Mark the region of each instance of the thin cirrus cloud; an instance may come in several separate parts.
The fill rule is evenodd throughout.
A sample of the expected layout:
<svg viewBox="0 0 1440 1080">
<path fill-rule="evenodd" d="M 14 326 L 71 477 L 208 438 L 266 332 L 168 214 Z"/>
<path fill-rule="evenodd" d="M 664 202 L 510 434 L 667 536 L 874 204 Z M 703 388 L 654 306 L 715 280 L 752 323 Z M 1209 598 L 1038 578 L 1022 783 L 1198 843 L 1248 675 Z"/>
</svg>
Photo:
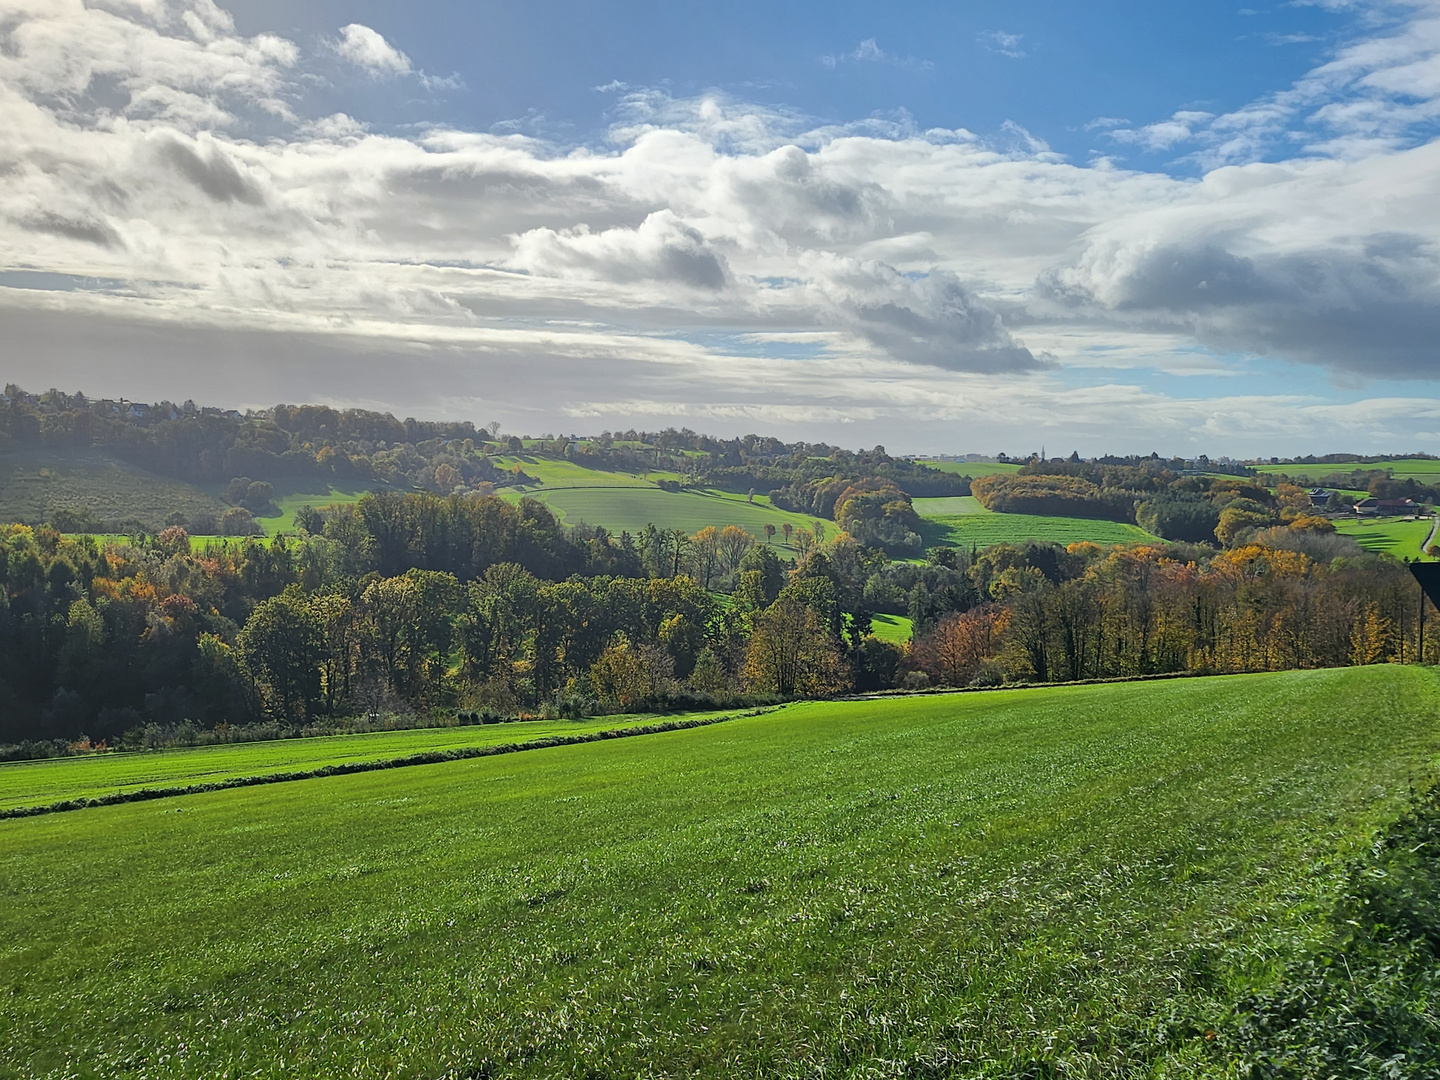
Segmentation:
<svg viewBox="0 0 1440 1080">
<path fill-rule="evenodd" d="M 326 59 L 274 35 L 244 36 L 207 0 L 119 8 L 25 7 L 0 20 L 0 322 L 10 379 L 106 392 L 261 404 L 305 398 L 447 416 L 474 409 L 532 430 L 656 421 L 775 430 L 933 450 L 1020 448 L 1017 431 L 1092 449 L 1313 450 L 1318 433 L 1360 447 L 1437 429 L 1440 406 L 1419 389 L 1399 411 L 1390 392 L 1341 402 L 1316 378 L 1283 381 L 1283 372 L 1313 370 L 1337 380 L 1435 380 L 1440 310 L 1440 145 L 1426 139 L 1426 116 L 1440 115 L 1440 69 L 1426 43 L 1428 9 L 1343 47 L 1293 85 L 1230 114 L 1181 113 L 1138 126 L 1114 119 L 1096 125 L 1127 150 L 1215 157 L 1197 178 L 1065 160 L 1017 126 L 988 138 L 963 129 L 917 131 L 902 119 L 820 124 L 797 111 L 711 93 L 688 97 L 616 84 L 611 126 L 592 142 L 572 144 L 437 125 L 387 133 L 352 115 L 292 116 L 295 89 L 352 41 L 354 64 L 377 77 L 420 79 L 412 61 L 378 34 L 344 27 Z M 1304 153 L 1272 161 L 1279 131 Z"/>
<path fill-rule="evenodd" d="M 978 43 L 988 50 L 1012 59 L 1022 59 L 1028 54 L 1022 47 L 1023 40 L 1025 35 L 997 30 L 990 30 L 981 33 L 977 39 Z"/>
<path fill-rule="evenodd" d="M 823 66 L 832 70 L 847 64 L 864 63 L 884 64 L 898 67 L 925 70 L 933 69 L 934 65 L 932 61 L 888 52 L 880 47 L 874 37 L 861 41 L 853 50 L 840 54 L 826 54 L 819 59 Z"/>
</svg>

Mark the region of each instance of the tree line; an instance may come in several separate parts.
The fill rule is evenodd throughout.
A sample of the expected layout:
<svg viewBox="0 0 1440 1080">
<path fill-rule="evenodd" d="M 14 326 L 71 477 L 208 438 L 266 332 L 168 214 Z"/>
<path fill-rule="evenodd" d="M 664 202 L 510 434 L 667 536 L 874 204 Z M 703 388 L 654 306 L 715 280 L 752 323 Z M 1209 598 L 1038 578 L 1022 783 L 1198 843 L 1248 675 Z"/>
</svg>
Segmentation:
<svg viewBox="0 0 1440 1080">
<path fill-rule="evenodd" d="M 484 497 L 379 494 L 308 519 L 294 537 L 196 545 L 179 527 L 123 543 L 103 543 L 19 525 L 0 529 L 0 741 L 143 739 L 150 729 L 216 733 L 264 724 L 293 729 L 401 717 L 573 715 L 930 686 L 977 686 L 1185 672 L 1226 672 L 1416 660 L 1420 654 L 1418 592 L 1402 563 L 1369 553 L 1305 516 L 1243 534 L 1231 548 L 1160 543 L 1119 548 L 1031 543 L 974 550 L 932 549 L 923 563 L 898 562 L 846 532 L 811 538 L 795 561 L 737 528 L 612 535 L 599 528 L 564 529 L 541 503 Z M 870 631 L 879 613 L 906 614 L 916 630 L 910 647 L 881 640 Z M 849 497 L 886 505 L 883 490 Z"/>
</svg>

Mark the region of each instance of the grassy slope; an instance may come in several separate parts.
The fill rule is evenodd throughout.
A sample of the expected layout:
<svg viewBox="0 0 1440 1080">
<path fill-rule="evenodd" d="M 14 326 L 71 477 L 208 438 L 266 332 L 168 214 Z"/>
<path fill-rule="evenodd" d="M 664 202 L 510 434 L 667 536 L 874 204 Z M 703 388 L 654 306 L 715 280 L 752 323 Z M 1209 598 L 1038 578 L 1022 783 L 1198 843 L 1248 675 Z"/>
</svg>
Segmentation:
<svg viewBox="0 0 1440 1080">
<path fill-rule="evenodd" d="M 913 624 L 910 617 L 880 613 L 873 616 L 871 632 L 877 638 L 899 644 L 909 642 L 913 635 Z"/>
<path fill-rule="evenodd" d="M 613 716 L 583 721 L 535 721 L 506 724 L 408 730 L 212 746 L 149 752 L 133 752 L 0 764 L 0 810 L 99 796 L 142 788 L 187 786 L 234 778 L 312 769 L 333 764 L 382 761 L 422 752 L 533 741 L 550 737 L 613 730 L 654 722 L 654 716 Z"/>
<path fill-rule="evenodd" d="M 915 500 L 916 509 L 922 516 L 922 534 L 927 545 L 948 544 L 960 547 L 986 546 L 998 543 L 1016 543 L 1028 540 L 1046 540 L 1066 544 L 1087 540 L 1104 545 L 1141 542 L 1156 539 L 1137 526 L 1113 522 L 1076 518 L 1000 513 L 988 511 L 973 497 L 960 498 Z"/>
<path fill-rule="evenodd" d="M 297 511 L 307 504 L 319 510 L 332 506 L 356 504 L 368 492 L 386 487 L 378 483 L 356 483 L 339 487 L 313 480 L 278 480 L 273 483 L 276 493 L 273 503 L 274 508 L 269 514 L 257 515 L 256 520 L 267 536 L 272 537 L 283 532 L 293 532 L 295 528 L 294 518 Z"/>
<path fill-rule="evenodd" d="M 1242 989 L 1274 980 L 1278 961 L 1307 945 L 1343 858 L 1363 849 L 1440 751 L 1435 677 L 1415 669 L 1365 669 L 806 706 L 695 731 L 459 763 L 195 796 L 0 824 L 0 1076 L 524 1076 L 1197 1075 L 1222 1068 L 1206 1035 Z"/>
<path fill-rule="evenodd" d="M 1418 559 L 1424 557 L 1424 545 L 1435 526 L 1434 518 L 1425 517 L 1412 521 L 1404 521 L 1396 519 L 1384 519 L 1336 520 L 1336 528 L 1339 533 L 1353 537 L 1367 550 L 1386 553 L 1398 558 Z"/>
<path fill-rule="evenodd" d="M 57 509 L 89 510 L 99 518 L 111 520 L 137 518 L 154 527 L 162 525 L 168 516 L 177 511 L 190 515 L 204 512 L 219 513 L 226 509 L 217 499 L 196 487 L 152 473 L 118 461 L 102 453 L 26 452 L 0 454 L 0 521 L 46 522 Z"/>
<path fill-rule="evenodd" d="M 678 474 L 651 471 L 648 480 L 637 474 L 591 470 L 570 462 L 528 457 L 496 459 L 502 469 L 516 463 L 542 484 L 522 491 L 503 488 L 501 494 L 514 501 L 526 495 L 543 501 L 569 526 L 584 522 L 616 531 L 640 532 L 649 523 L 663 529 L 680 528 L 692 533 L 708 526 L 741 525 L 762 541 L 766 523 L 776 526 L 775 545 L 790 554 L 794 550 L 783 544 L 783 527 L 787 522 L 796 528 L 814 528 L 814 518 L 773 508 L 767 496 L 757 495 L 751 504 L 745 495 L 714 490 L 666 492 L 655 486 L 658 479 L 679 479 Z M 835 527 L 827 522 L 832 535 Z"/>
</svg>

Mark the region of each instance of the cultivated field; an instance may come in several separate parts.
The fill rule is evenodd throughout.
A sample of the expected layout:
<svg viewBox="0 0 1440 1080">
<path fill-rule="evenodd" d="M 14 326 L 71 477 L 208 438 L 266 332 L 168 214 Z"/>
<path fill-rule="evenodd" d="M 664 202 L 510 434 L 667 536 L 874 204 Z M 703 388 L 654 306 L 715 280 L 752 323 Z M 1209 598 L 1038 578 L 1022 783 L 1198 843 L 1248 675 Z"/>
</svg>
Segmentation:
<svg viewBox="0 0 1440 1080">
<path fill-rule="evenodd" d="M 1422 669 L 1377 668 L 805 705 L 696 730 L 0 822 L 0 1077 L 1160 1076 L 1235 1075 L 1233 1060 L 1253 1034 L 1234 1013 L 1240 995 L 1279 985 L 1337 939 L 1327 919 L 1348 858 L 1372 858 L 1371 840 L 1399 813 L 1440 752 L 1435 676 Z"/>
<path fill-rule="evenodd" d="M 914 505 L 923 518 L 922 533 L 927 545 L 946 544 L 966 548 L 977 546 L 981 548 L 998 543 L 1019 543 L 1029 540 L 1050 541 L 1063 544 L 1085 541 L 1108 545 L 1142 542 L 1156 539 L 1137 526 L 1100 520 L 990 512 L 973 497 L 934 499 L 915 499 Z"/>
</svg>

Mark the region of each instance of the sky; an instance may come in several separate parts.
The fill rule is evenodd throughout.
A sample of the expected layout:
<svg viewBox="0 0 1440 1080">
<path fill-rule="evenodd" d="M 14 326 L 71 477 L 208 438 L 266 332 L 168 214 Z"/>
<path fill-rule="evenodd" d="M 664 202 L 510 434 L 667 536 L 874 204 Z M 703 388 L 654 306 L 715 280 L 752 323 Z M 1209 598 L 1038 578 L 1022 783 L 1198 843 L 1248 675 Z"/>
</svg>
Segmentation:
<svg viewBox="0 0 1440 1080">
<path fill-rule="evenodd" d="M 272 0 L 0 0 L 0 381 L 100 395 L 245 407 L 316 401 L 554 434 L 685 426 L 723 436 L 753 432 L 909 453 L 1151 453 L 1241 457 L 1440 448 L 1440 0 L 1300 0 L 1251 8 L 1219 3 L 711 3 Z"/>
</svg>

